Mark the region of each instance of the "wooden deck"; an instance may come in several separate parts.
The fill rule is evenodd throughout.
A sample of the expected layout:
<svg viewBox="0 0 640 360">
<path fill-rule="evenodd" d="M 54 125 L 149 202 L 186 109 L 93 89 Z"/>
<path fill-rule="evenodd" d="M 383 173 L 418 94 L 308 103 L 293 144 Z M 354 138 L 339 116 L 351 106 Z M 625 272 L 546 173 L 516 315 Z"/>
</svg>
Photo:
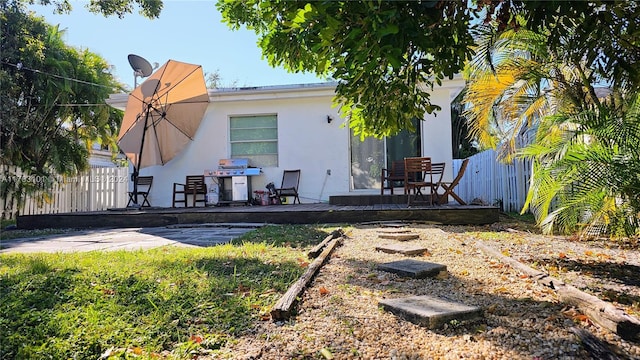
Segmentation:
<svg viewBox="0 0 640 360">
<path fill-rule="evenodd" d="M 370 205 L 336 205 L 319 203 L 317 204 L 306 204 L 259 206 L 232 206 L 185 208 L 116 209 L 107 211 L 66 213 L 17 216 L 17 227 L 21 229 L 66 228 L 111 228 L 154 227 L 181 224 L 227 223 L 313 224 L 328 223 L 341 224 L 384 221 L 430 222 L 444 224 L 489 224 L 498 221 L 499 209 L 492 206 L 460 206 L 454 205 L 409 207 L 405 204 L 381 203 Z"/>
</svg>

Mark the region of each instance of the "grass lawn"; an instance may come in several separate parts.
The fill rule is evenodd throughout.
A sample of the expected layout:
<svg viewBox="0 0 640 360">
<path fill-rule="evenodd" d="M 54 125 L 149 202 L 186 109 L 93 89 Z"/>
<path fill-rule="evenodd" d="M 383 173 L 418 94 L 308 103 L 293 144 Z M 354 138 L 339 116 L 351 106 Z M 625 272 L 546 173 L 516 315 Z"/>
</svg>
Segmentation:
<svg viewBox="0 0 640 360">
<path fill-rule="evenodd" d="M 250 331 L 256 322 L 267 320 L 270 308 L 288 288 L 304 271 L 307 264 L 306 251 L 326 237 L 334 229 L 316 226 L 268 226 L 246 234 L 231 244 L 207 248 L 182 248 L 166 247 L 143 251 L 0 255 L 0 359 L 52 359 L 147 358 L 191 359 L 196 354 L 214 353 L 216 349 L 240 334 Z"/>
</svg>

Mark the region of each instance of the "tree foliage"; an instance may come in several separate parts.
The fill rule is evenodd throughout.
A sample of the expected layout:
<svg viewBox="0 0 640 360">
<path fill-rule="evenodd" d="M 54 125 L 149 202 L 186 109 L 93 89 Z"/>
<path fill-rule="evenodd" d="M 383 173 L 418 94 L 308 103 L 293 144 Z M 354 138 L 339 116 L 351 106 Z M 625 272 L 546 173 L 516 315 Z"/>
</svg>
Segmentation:
<svg viewBox="0 0 640 360">
<path fill-rule="evenodd" d="M 552 89 L 559 89 L 551 73 L 562 72 L 550 59 L 554 57 L 547 48 L 544 36 L 525 29 L 498 32 L 496 22 L 479 27 L 477 40 L 476 55 L 473 60 L 468 63 L 464 73 L 467 81 L 467 87 L 464 93 L 465 109 L 463 113 L 468 119 L 471 137 L 476 140 L 482 148 L 497 148 L 500 158 L 510 161 L 516 150 L 519 137 L 551 109 L 553 98 Z"/>
<path fill-rule="evenodd" d="M 534 174 L 527 199 L 527 207 L 531 208 L 545 232 L 559 231 L 569 233 L 582 229 L 608 232 L 612 236 L 634 236 L 640 227 L 638 213 L 640 206 L 640 112 L 640 97 L 636 93 L 620 102 L 611 96 L 598 105 L 590 109 L 566 112 L 561 111 L 545 118 L 538 129 L 536 141 L 522 150 L 521 154 L 532 159 L 534 163 Z"/>
<path fill-rule="evenodd" d="M 392 135 L 405 128 L 412 128 L 411 120 L 439 110 L 439 106 L 430 102 L 429 91 L 434 84 L 440 84 L 444 78 L 455 76 L 471 53 L 467 46 L 473 41 L 468 30 L 470 15 L 464 2 L 434 1 L 393 2 L 389 1 L 317 2 L 251 0 L 247 1 L 221 1 L 217 4 L 226 22 L 235 30 L 244 25 L 258 34 L 263 54 L 272 66 L 282 66 L 292 72 L 307 71 L 337 79 L 336 101 L 356 134 L 381 136 Z"/>
<path fill-rule="evenodd" d="M 104 99 L 119 89 L 119 85 L 108 71 L 109 65 L 104 59 L 87 50 L 78 50 L 64 44 L 61 31 L 56 27 L 45 23 L 43 19 L 27 13 L 21 1 L 0 0 L 1 43 L 0 94 L 0 109 L 2 116 L 0 128 L 1 158 L 4 171 L 0 191 L 5 199 L 17 194 L 18 203 L 24 193 L 44 188 L 54 182 L 58 175 L 72 175 L 88 166 L 88 150 L 95 141 L 108 146 L 114 144 L 121 116 L 117 111 L 104 103 Z M 22 176 L 6 172 L 14 168 L 20 169 Z"/>
<path fill-rule="evenodd" d="M 102 14 L 105 16 L 116 16 L 123 19 L 127 14 L 132 14 L 136 8 L 139 14 L 152 19 L 159 17 L 163 7 L 163 0 L 89 0 L 85 5 L 88 10 L 94 13 Z M 72 1 L 68 0 L 23 0 L 20 2 L 31 4 L 37 3 L 39 4 L 53 7 L 56 13 L 68 13 L 73 10 Z"/>
<path fill-rule="evenodd" d="M 438 110 L 438 106 L 430 102 L 429 91 L 432 86 L 460 71 L 473 54 L 472 18 L 495 22 L 499 30 L 516 29 L 521 25 L 516 20 L 520 15 L 531 30 L 544 35 L 552 52 L 561 53 L 565 62 L 578 63 L 593 69 L 591 76 L 605 78 L 625 86 L 637 83 L 638 33 L 638 5 L 633 2 L 615 2 L 517 1 L 513 0 L 465 2 L 459 1 L 356 1 L 314 2 L 269 0 L 227 1 L 219 0 L 218 5 L 226 22 L 234 29 L 244 26 L 256 32 L 264 55 L 273 66 L 283 66 L 291 71 L 311 71 L 321 75 L 328 75 L 339 81 L 336 102 L 349 117 L 350 126 L 363 135 L 391 135 L 404 128 L 411 128 L 410 119 Z"/>
<path fill-rule="evenodd" d="M 639 227 L 638 174 L 640 127 L 638 123 L 638 79 L 636 63 L 639 52 L 637 39 L 638 7 L 636 3 L 616 2 L 579 3 L 573 8 L 561 3 L 548 2 L 556 8 L 554 21 L 544 20 L 533 2 L 511 7 L 509 21 L 504 21 L 501 12 L 515 2 L 502 2 L 495 8 L 497 16 L 481 27 L 477 33 L 476 57 L 468 65 L 466 72 L 469 83 L 465 99 L 473 133 L 484 146 L 500 148 L 505 159 L 509 160 L 522 144 L 516 144 L 517 137 L 529 128 L 537 129 L 535 141 L 519 151 L 520 155 L 533 160 L 533 172 L 525 210 L 532 210 L 544 231 L 569 233 L 578 230 L 592 230 L 596 227 L 614 236 L 635 235 Z M 607 94 L 598 93 L 599 87 L 607 86 Z"/>
</svg>

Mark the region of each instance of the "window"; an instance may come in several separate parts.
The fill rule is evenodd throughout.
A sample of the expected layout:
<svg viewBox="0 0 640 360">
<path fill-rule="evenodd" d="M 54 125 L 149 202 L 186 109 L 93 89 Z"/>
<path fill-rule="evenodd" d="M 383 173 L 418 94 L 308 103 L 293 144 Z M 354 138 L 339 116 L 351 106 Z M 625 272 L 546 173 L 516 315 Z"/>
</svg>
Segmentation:
<svg viewBox="0 0 640 360">
<path fill-rule="evenodd" d="M 277 115 L 257 115 L 255 116 L 234 116 L 230 118 L 230 132 L 231 158 L 248 158 L 250 166 L 265 167 L 276 167 L 278 163 Z"/>
</svg>

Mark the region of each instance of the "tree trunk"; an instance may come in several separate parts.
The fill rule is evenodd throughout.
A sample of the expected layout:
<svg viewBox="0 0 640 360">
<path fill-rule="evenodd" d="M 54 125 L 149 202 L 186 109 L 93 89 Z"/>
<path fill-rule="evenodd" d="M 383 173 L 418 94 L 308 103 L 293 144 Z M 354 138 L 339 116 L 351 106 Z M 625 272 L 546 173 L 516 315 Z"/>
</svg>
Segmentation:
<svg viewBox="0 0 640 360">
<path fill-rule="evenodd" d="M 560 300 L 567 304 L 575 306 L 586 315 L 590 317 L 595 323 L 627 340 L 638 342 L 640 341 L 640 320 L 628 314 L 609 303 L 576 288 L 537 270 L 531 268 L 513 259 L 502 254 L 496 250 L 487 246 L 479 240 L 476 240 L 475 246 L 487 254 L 497 258 L 501 261 L 522 272 L 535 280 L 539 283 L 555 290 Z"/>
<path fill-rule="evenodd" d="M 314 276 L 324 263 L 334 249 L 341 241 L 342 237 L 337 237 L 332 240 L 320 255 L 310 264 L 305 272 L 288 290 L 280 299 L 272 309 L 270 313 L 273 320 L 283 320 L 289 318 L 291 315 L 293 306 L 295 305 L 297 299 Z"/>
</svg>

